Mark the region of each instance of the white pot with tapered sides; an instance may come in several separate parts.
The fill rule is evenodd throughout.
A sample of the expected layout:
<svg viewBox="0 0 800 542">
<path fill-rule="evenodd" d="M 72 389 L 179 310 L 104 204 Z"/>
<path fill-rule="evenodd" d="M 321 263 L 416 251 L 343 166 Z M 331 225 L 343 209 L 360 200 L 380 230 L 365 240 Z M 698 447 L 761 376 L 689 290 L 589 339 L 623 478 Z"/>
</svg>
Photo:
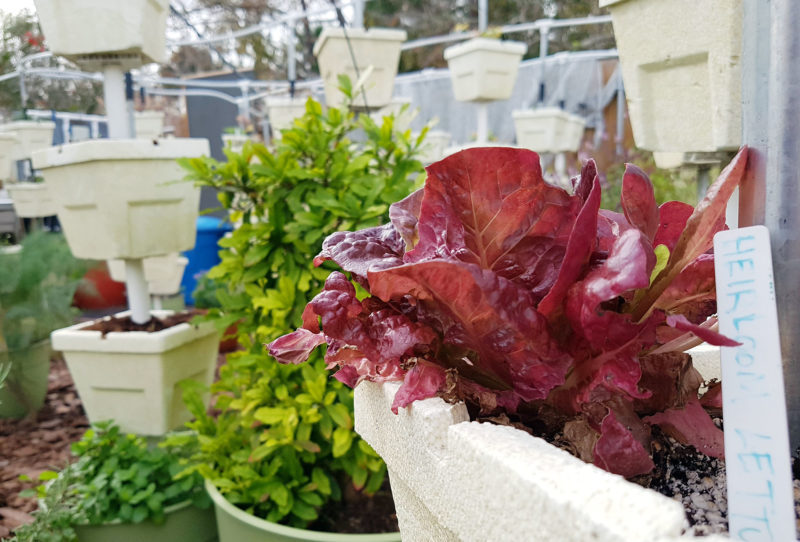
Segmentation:
<svg viewBox="0 0 800 542">
<path fill-rule="evenodd" d="M 741 142 L 741 67 L 743 2 L 739 0 L 600 0 L 599 5 L 608 9 L 611 15 L 634 138 L 638 147 L 654 151 L 677 152 L 712 152 L 738 149 Z"/>
<path fill-rule="evenodd" d="M 397 73 L 402 43 L 407 39 L 407 34 L 404 30 L 377 28 L 366 30 L 362 28 L 351 28 L 325 27 L 314 46 L 313 52 L 319 62 L 320 74 L 324 83 L 326 102 L 327 107 L 338 107 L 342 104 L 344 97 L 338 89 L 339 85 L 338 76 L 343 74 L 348 76 L 354 88 L 360 77 L 364 78 L 363 87 L 366 94 L 366 104 L 368 109 L 379 108 L 389 104 L 391 100 L 394 86 L 394 80 Z M 353 107 L 365 108 L 364 97 L 360 91 L 353 98 Z"/>
<path fill-rule="evenodd" d="M 441 160 L 445 155 L 445 151 L 450 145 L 452 138 L 451 133 L 440 130 L 429 130 L 426 135 L 423 145 L 421 149 L 420 160 L 424 164 L 429 164 Z M 415 139 L 419 134 L 415 134 L 412 135 Z"/>
<path fill-rule="evenodd" d="M 487 38 L 475 38 L 444 49 L 444 57 L 448 64 L 455 99 L 459 101 L 492 101 L 508 99 L 512 94 L 520 62 L 528 46 L 521 42 L 505 41 Z"/>
<path fill-rule="evenodd" d="M 143 261 L 145 279 L 148 283 L 150 295 L 168 296 L 179 293 L 184 271 L 188 263 L 188 258 L 181 256 L 177 253 L 172 253 L 165 255 L 146 258 Z M 107 260 L 110 277 L 114 280 L 120 282 L 125 282 L 126 278 L 125 262 L 121 260 Z"/>
<path fill-rule="evenodd" d="M 58 217 L 74 257 L 90 259 L 135 259 L 188 250 L 194 247 L 200 192 L 192 183 L 181 181 L 185 174 L 175 160 L 184 157 L 197 157 L 209 154 L 208 140 L 202 139 L 179 139 L 162 140 L 93 140 L 50 148 L 33 154 L 34 167 L 41 172 L 56 203 Z"/>
<path fill-rule="evenodd" d="M 90 422 L 114 419 L 124 431 L 143 435 L 158 436 L 181 426 L 192 417 L 183 403 L 179 382 L 185 379 L 193 379 L 207 386 L 212 382 L 217 356 L 219 334 L 212 323 L 208 322 L 198 325 L 184 323 L 151 333 L 141 331 L 111 332 L 103 336 L 100 331 L 83 329 L 96 322 L 86 322 L 52 332 L 51 339 L 54 349 L 62 351 Z M 172 311 L 152 311 L 152 316 L 163 318 L 171 315 Z"/>
<path fill-rule="evenodd" d="M 16 177 L 15 171 L 12 171 L 12 155 L 17 142 L 16 136 L 11 132 L 4 132 L 0 131 L 0 183 Z"/>
<path fill-rule="evenodd" d="M 8 134 L 6 139 L 11 148 L 9 156 L 11 172 L 11 177 L 16 178 L 17 174 L 15 161 L 29 159 L 35 151 L 51 147 L 55 128 L 55 123 L 51 121 L 43 121 L 21 120 L 0 125 L 0 134 Z M 14 137 L 17 141 L 11 145 L 8 137 Z"/>
<path fill-rule="evenodd" d="M 33 218 L 53 216 L 57 214 L 57 206 L 51 196 L 46 183 L 40 182 L 30 182 L 18 183 L 8 183 L 5 185 L 12 200 L 16 215 L 21 218 Z"/>
<path fill-rule="evenodd" d="M 267 112 L 270 125 L 273 131 L 273 137 L 280 137 L 280 131 L 291 127 L 295 119 L 304 115 L 305 111 L 306 98 L 294 97 L 271 97 L 266 99 Z"/>
<path fill-rule="evenodd" d="M 674 542 L 694 539 L 684 533 L 688 526 L 683 507 L 679 502 L 586 463 L 541 439 L 512 427 L 470 421 L 464 404 L 451 405 L 439 398 L 417 401 L 393 414 L 390 408 L 400 383 L 380 384 L 364 381 L 355 388 L 355 429 L 381 456 L 387 464 L 402 540 L 434 540 L 438 542 L 507 542 L 524 540 L 531 542 L 641 542 L 645 541 Z M 717 535 L 701 538 L 705 542 L 720 542 L 729 538 Z"/>
<path fill-rule="evenodd" d="M 559 108 L 551 107 L 540 108 L 540 109 L 521 111 L 514 111 L 512 115 L 516 133 L 517 145 L 541 153 L 577 152 L 583 137 L 585 121 L 582 117 L 568 113 Z"/>
<path fill-rule="evenodd" d="M 134 120 L 136 137 L 140 139 L 154 139 L 159 138 L 162 134 L 164 126 L 164 113 L 161 111 L 143 111 L 134 113 Z"/>
<path fill-rule="evenodd" d="M 121 64 L 135 58 L 131 67 L 137 67 L 137 63 L 162 62 L 166 59 L 166 21 L 169 10 L 169 0 L 131 0 L 119 1 L 97 0 L 34 0 L 39 20 L 50 50 L 73 60 L 89 61 L 89 57 L 97 57 L 98 66 L 116 57 Z"/>
</svg>

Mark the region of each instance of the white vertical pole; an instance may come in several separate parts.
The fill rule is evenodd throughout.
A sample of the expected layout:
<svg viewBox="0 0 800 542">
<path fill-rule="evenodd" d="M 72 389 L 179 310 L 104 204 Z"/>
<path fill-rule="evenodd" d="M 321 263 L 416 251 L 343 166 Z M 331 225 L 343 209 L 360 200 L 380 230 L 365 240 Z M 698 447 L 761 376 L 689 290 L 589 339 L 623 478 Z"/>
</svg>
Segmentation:
<svg viewBox="0 0 800 542">
<path fill-rule="evenodd" d="M 354 11 L 353 22 L 353 28 L 363 28 L 364 24 L 363 22 L 364 16 L 364 0 L 356 0 L 353 4 Z"/>
<path fill-rule="evenodd" d="M 120 65 L 108 65 L 103 68 L 104 80 L 104 99 L 108 122 L 109 139 L 125 139 L 129 137 L 129 127 L 126 103 L 124 71 Z"/>
<path fill-rule="evenodd" d="M 482 33 L 486 31 L 488 27 L 488 0 L 478 0 L 478 30 Z"/>
<path fill-rule="evenodd" d="M 126 284 L 129 306 L 131 313 L 131 317 L 134 323 L 142 324 L 148 322 L 150 318 L 149 306 L 150 300 L 148 285 L 145 279 L 143 261 L 142 259 L 125 259 L 126 275 Z"/>
<path fill-rule="evenodd" d="M 488 142 L 488 104 L 481 102 L 476 104 L 477 108 L 477 130 L 476 139 L 478 144 L 484 144 Z"/>
</svg>

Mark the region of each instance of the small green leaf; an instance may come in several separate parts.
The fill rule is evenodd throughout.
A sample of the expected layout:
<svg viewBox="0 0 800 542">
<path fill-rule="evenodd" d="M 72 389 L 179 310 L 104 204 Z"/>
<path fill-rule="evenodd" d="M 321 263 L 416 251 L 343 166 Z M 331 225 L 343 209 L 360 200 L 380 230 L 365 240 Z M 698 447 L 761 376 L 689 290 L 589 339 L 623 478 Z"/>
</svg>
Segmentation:
<svg viewBox="0 0 800 542">
<path fill-rule="evenodd" d="M 650 283 L 651 285 L 661 272 L 666 267 L 669 260 L 670 254 L 669 248 L 665 245 L 661 244 L 653 249 L 657 259 L 650 276 Z"/>
<path fill-rule="evenodd" d="M 333 432 L 333 443 L 332 452 L 334 457 L 340 457 L 346 454 L 349 450 L 351 446 L 353 438 L 353 433 L 351 430 L 340 427 Z"/>
</svg>

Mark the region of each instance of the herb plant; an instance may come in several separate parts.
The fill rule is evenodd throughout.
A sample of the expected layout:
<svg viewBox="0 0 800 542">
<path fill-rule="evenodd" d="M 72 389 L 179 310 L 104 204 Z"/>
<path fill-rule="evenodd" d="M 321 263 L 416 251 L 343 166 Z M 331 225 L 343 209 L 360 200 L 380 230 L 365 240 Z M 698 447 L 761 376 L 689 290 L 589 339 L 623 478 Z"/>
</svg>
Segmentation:
<svg viewBox="0 0 800 542">
<path fill-rule="evenodd" d="M 249 512 L 269 520 L 305 528 L 319 517 L 328 501 L 339 499 L 345 483 L 369 494 L 377 490 L 386 476 L 383 461 L 353 432 L 352 391 L 328 376 L 321 353 L 305 367 L 288 367 L 275 363 L 263 349 L 263 342 L 291 330 L 314 293 L 321 288 L 328 271 L 314 268 L 313 259 L 326 236 L 338 230 L 373 227 L 388 219 L 389 205 L 414 190 L 414 177 L 423 171 L 417 157 L 424 138 L 395 130 L 391 115 L 377 125 L 368 115 L 356 116 L 346 107 L 324 111 L 319 103 L 309 98 L 304 115 L 282 133 L 274 149 L 248 141 L 240 154 L 226 150 L 227 162 L 221 163 L 207 157 L 182 161 L 192 181 L 218 190 L 220 202 L 236 226 L 230 237 L 221 240 L 221 263 L 207 273 L 215 283 L 218 306 L 210 308 L 207 318 L 215 321 L 221 329 L 235 322 L 240 350 L 229 355 L 212 390 L 216 394 L 215 411 L 208 415 L 197 400 L 197 390 L 190 385 L 183 394 L 196 419 L 190 426 L 199 434 L 199 447 L 186 472 L 200 472 L 215 484 L 230 502 Z M 349 80 L 341 79 L 344 92 L 350 94 Z"/>
<path fill-rule="evenodd" d="M 197 474 L 185 476 L 178 480 L 174 478 L 183 468 L 180 461 L 187 449 L 150 448 L 142 437 L 130 434 L 123 434 L 113 422 L 99 422 L 87 431 L 81 440 L 72 444 L 72 452 L 78 459 L 59 473 L 47 471 L 40 476 L 40 480 L 51 483 L 39 485 L 33 493 L 40 499 L 40 509 L 36 514 L 34 523 L 19 530 L 16 534 L 20 542 L 31 540 L 53 542 L 65 542 L 75 540 L 73 526 L 80 524 L 98 525 L 120 521 L 126 523 L 140 523 L 147 520 L 157 524 L 165 522 L 165 508 L 188 501 L 197 507 L 207 508 L 211 503 L 203 487 L 203 478 Z"/>
<path fill-rule="evenodd" d="M 621 213 L 600 210 L 601 187 L 594 163 L 589 161 L 575 180 L 573 194 L 543 182 L 537 154 L 519 149 L 487 148 L 462 151 L 428 167 L 425 187 L 391 207 L 389 225 L 329 235 L 315 263 L 332 260 L 370 295 L 365 298 L 343 272 L 333 272 L 302 315 L 303 327 L 270 343 L 269 350 L 280 362 L 301 363 L 318 345 L 327 344 L 326 363 L 339 368 L 334 377 L 352 386 L 361 380 L 402 381 L 392 410 L 433 395 L 467 401 L 485 414 L 536 410 L 560 415 L 559 428 L 580 456 L 609 471 L 631 477 L 652 471 L 650 426 L 654 424 L 709 455 L 723 456 L 722 434 L 699 403 L 698 392 L 702 379 L 683 350 L 703 340 L 720 346 L 737 344 L 713 331 L 715 304 L 712 235 L 724 227 L 725 204 L 746 169 L 747 151 L 742 149 L 695 208 L 679 201 L 656 205 L 652 184 L 641 169 L 628 164 L 622 182 Z"/>
</svg>

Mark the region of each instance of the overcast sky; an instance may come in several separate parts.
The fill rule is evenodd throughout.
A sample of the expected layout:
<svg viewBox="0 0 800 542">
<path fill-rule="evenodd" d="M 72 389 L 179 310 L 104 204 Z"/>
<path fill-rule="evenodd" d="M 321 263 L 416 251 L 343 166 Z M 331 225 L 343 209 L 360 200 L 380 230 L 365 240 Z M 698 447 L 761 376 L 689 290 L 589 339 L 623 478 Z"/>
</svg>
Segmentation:
<svg viewBox="0 0 800 542">
<path fill-rule="evenodd" d="M 0 11 L 7 13 L 16 13 L 26 8 L 30 11 L 35 11 L 35 8 L 33 0 L 0 0 Z"/>
</svg>

